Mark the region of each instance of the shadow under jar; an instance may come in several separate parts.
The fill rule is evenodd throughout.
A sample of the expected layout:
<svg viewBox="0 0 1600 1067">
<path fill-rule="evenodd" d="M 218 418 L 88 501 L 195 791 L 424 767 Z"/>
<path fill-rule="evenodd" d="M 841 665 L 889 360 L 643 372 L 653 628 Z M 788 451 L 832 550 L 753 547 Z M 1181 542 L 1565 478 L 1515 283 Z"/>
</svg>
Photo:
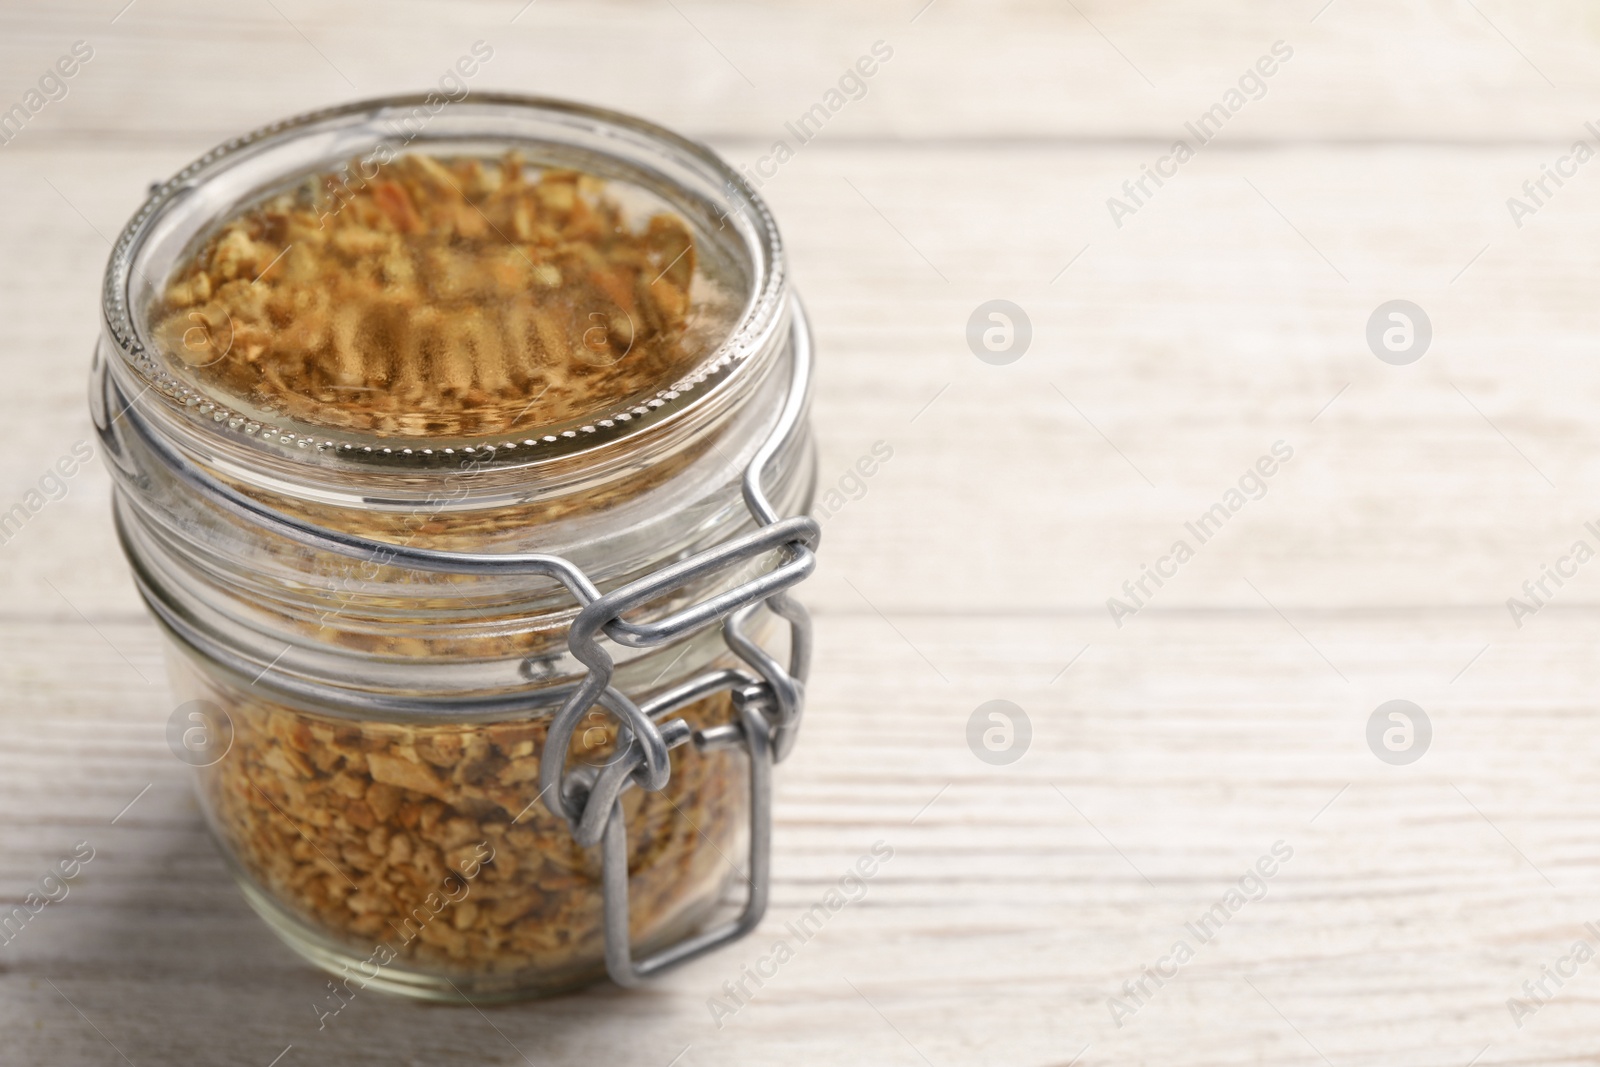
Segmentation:
<svg viewBox="0 0 1600 1067">
<path fill-rule="evenodd" d="M 610 976 L 627 985 L 749 931 L 766 906 L 770 767 L 794 742 L 808 657 L 808 620 L 786 590 L 811 572 L 817 530 L 809 509 L 816 470 L 805 410 L 811 347 L 770 214 L 741 177 L 706 149 L 637 119 L 552 100 L 484 95 L 438 107 L 421 97 L 378 100 L 298 117 L 220 146 L 156 189 L 122 234 L 109 263 L 90 402 L 116 478 L 115 520 L 140 591 L 165 632 L 178 704 L 167 733 L 176 755 L 198 768 L 203 811 L 250 903 L 290 945 L 349 984 L 442 999 L 500 999 L 550 994 Z"/>
</svg>

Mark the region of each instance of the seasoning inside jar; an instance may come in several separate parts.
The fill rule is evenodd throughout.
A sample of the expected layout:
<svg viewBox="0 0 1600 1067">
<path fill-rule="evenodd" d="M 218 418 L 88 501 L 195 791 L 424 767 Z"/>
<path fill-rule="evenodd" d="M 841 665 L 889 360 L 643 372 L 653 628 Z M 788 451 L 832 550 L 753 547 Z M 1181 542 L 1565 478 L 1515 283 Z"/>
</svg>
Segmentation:
<svg viewBox="0 0 1600 1067">
<path fill-rule="evenodd" d="M 266 414 L 279 414 L 317 426 L 400 437 L 483 437 L 581 422 L 658 388 L 689 371 L 726 327 L 728 305 L 708 278 L 697 278 L 695 241 L 682 219 L 659 212 L 638 223 L 604 180 L 570 170 L 529 168 L 516 153 L 499 159 L 441 158 L 415 152 L 396 159 L 369 181 L 351 180 L 357 168 L 315 176 L 226 222 L 167 286 L 154 313 L 158 343 L 198 371 L 198 381 Z"/>
<path fill-rule="evenodd" d="M 491 998 L 530 983 L 542 993 L 594 980 L 604 948 L 598 858 L 577 845 L 567 824 L 542 804 L 537 777 L 547 722 L 412 726 L 348 721 L 274 699 L 195 663 L 174 665 L 175 684 L 186 705 L 225 721 L 232 740 L 224 757 L 202 770 L 202 795 L 213 830 L 225 844 L 255 907 L 294 938 L 298 925 L 371 965 L 423 968 Z M 633 940 L 645 946 L 683 935 L 731 873 L 726 857 L 740 852 L 745 798 L 741 764 L 728 753 L 694 756 L 675 752 L 669 791 L 626 794 L 623 813 L 629 824 Z M 583 762 L 596 767 L 615 752 L 616 728 L 598 716 L 584 722 L 579 743 Z M 696 729 L 728 720 L 726 695 L 702 701 L 681 713 Z"/>
<path fill-rule="evenodd" d="M 731 173 L 650 129 L 641 149 L 706 171 L 693 198 L 635 165 L 626 180 L 549 158 L 533 164 L 522 150 L 418 152 L 289 175 L 188 230 L 159 272 L 139 268 L 135 241 L 111 269 L 152 284 L 138 317 L 152 350 L 111 366 L 106 388 L 130 418 L 107 421 L 140 478 L 119 484 L 118 517 L 142 592 L 169 634 L 175 689 L 192 713 L 225 725 L 230 743 L 200 770 L 203 808 L 252 905 L 303 955 L 394 991 L 487 999 L 554 992 L 598 978 L 606 969 L 599 856 L 579 846 L 538 780 L 552 709 L 582 673 L 563 642 L 575 609 L 559 587 L 489 575 L 418 575 L 382 552 L 358 565 L 260 528 L 170 475 L 164 449 L 190 448 L 221 482 L 292 517 L 377 543 L 464 551 L 559 550 L 612 587 L 748 525 L 738 479 L 781 403 L 785 295 L 768 220 L 689 217 Z M 642 950 L 680 940 L 711 915 L 747 841 L 747 757 L 740 749 L 678 750 L 665 790 L 624 792 L 631 942 Z M 619 653 L 617 683 L 642 696 L 738 663 L 712 631 L 655 651 Z M 582 718 L 568 757 L 573 766 L 603 767 L 630 738 L 598 706 Z M 785 442 L 777 493 L 786 511 L 808 506 L 812 474 L 808 434 Z M 696 730 L 734 719 L 726 687 L 675 711 Z M 451 121 L 503 121 L 557 107 L 504 101 L 455 109 Z M 129 366 L 161 387 L 142 405 Z M 267 143 L 317 133 L 316 115 Z M 226 159 L 196 167 L 212 183 L 227 177 Z M 707 414 L 667 421 L 693 398 Z"/>
</svg>

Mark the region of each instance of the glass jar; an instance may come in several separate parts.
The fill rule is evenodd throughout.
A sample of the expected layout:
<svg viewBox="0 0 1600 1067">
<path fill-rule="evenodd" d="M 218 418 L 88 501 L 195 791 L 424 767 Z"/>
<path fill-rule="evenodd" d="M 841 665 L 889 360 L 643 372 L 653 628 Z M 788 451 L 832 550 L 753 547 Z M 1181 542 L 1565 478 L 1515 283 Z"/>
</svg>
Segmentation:
<svg viewBox="0 0 1600 1067">
<path fill-rule="evenodd" d="M 203 811 L 250 904 L 291 946 L 347 983 L 442 999 L 499 999 L 555 993 L 610 975 L 626 985 L 749 931 L 766 905 L 769 765 L 793 743 L 808 655 L 807 619 L 785 590 L 810 573 L 818 530 L 808 511 L 816 474 L 805 409 L 810 344 L 770 215 L 742 178 L 707 149 L 640 120 L 553 100 L 477 94 L 469 99 L 393 98 L 330 109 L 279 123 L 218 147 L 156 189 L 119 238 L 108 267 L 90 402 L 115 476 L 115 521 L 140 592 L 165 633 L 178 705 L 168 731 L 175 753 L 198 768 Z M 696 251 L 682 286 L 690 309 L 677 364 L 640 372 L 590 368 L 546 368 L 553 379 L 609 383 L 551 416 L 494 414 L 469 392 L 449 418 L 405 412 L 387 421 L 317 405 L 340 385 L 321 384 L 288 402 L 242 388 L 212 367 L 250 367 L 231 347 L 254 336 L 270 367 L 275 335 L 197 302 L 189 329 L 168 314 L 186 268 L 219 260 L 224 225 L 289 197 L 331 233 L 393 200 L 386 173 L 439 167 L 451 175 L 494 173 L 457 205 L 486 257 L 493 238 L 464 211 L 471 206 L 497 232 L 489 197 L 537 172 L 529 203 L 576 211 L 569 189 L 616 195 L 615 230 L 666 212 L 676 222 L 637 229 L 641 249 L 681 224 Z M 291 244 L 271 263 L 242 270 L 232 300 L 256 299 L 270 270 L 301 278 L 318 264 Z M 727 890 L 749 885 L 738 917 L 707 929 Z M 480 319 L 455 319 L 429 343 L 451 345 Z M 265 289 L 294 299 L 314 299 L 316 281 Z M 399 384 L 349 387 L 392 398 Z M 285 340 L 305 322 L 291 317 L 276 326 Z M 501 396 L 522 400 L 502 374 Z"/>
</svg>

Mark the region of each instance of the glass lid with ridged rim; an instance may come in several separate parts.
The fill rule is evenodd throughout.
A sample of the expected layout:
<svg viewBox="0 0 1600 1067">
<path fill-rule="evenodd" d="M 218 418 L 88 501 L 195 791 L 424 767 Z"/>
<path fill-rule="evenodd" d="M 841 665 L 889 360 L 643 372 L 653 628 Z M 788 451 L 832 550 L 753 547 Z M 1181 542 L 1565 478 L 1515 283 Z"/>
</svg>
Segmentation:
<svg viewBox="0 0 1600 1067">
<path fill-rule="evenodd" d="M 663 422 L 737 377 L 748 356 L 767 347 L 781 315 L 781 253 L 772 220 L 743 180 L 708 150 L 640 120 L 551 100 L 476 95 L 430 114 L 423 96 L 355 104 L 290 120 L 221 146 L 158 188 L 118 241 L 107 273 L 107 327 L 141 384 L 208 430 L 300 456 L 352 455 L 410 464 L 465 451 L 513 462 L 570 452 Z M 425 124 L 397 122 L 420 111 Z"/>
</svg>

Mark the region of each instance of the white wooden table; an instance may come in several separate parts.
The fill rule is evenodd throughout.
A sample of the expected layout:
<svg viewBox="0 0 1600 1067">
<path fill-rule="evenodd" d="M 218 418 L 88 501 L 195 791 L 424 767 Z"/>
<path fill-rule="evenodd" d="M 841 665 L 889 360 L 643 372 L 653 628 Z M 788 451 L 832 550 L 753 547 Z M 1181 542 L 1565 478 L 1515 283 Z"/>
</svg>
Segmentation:
<svg viewBox="0 0 1600 1067">
<path fill-rule="evenodd" d="M 752 164 L 878 40 L 894 50 L 866 87 L 766 183 L 821 343 L 815 415 L 829 485 L 881 440 L 894 456 L 825 526 L 824 566 L 808 589 L 821 643 L 804 738 L 779 778 L 775 884 L 768 924 L 748 941 L 634 993 L 612 989 L 481 1012 L 363 996 L 321 1033 L 312 1006 L 324 985 L 248 912 L 204 833 L 186 775 L 162 739 L 169 711 L 157 646 L 111 533 L 106 472 L 94 462 L 0 548 L 0 901 L 15 903 L 80 840 L 96 852 L 70 890 L 0 949 L 0 1064 L 578 1064 L 1479 1065 L 1599 1062 L 1600 960 L 1583 963 L 1538 1007 L 1524 991 L 1600 923 L 1600 734 L 1595 730 L 1600 563 L 1587 562 L 1518 627 L 1505 603 L 1600 521 L 1600 302 L 1592 297 L 1600 228 L 1600 161 L 1582 166 L 1517 226 L 1506 204 L 1600 119 L 1600 14 L 1575 0 L 1530 6 L 1495 0 L 1130 3 L 953 0 L 752 5 L 714 0 L 253 3 L 100 0 L 0 9 L 0 110 L 81 39 L 95 55 L 0 153 L 0 511 L 89 433 L 83 388 L 107 243 L 156 180 L 226 137 L 304 108 L 427 85 L 479 38 L 495 55 L 472 86 L 571 96 L 644 114 Z M 719 1028 L 707 1004 L 878 840 L 895 851 L 868 888 Z M 1105 607 L 1279 440 L 1294 456 L 1120 628 Z M 1279 40 L 1294 55 L 1119 228 L 1106 206 Z M 1421 305 L 1434 333 L 1421 361 L 1393 367 L 1368 350 L 1367 317 L 1392 298 Z M 1420 761 L 1394 767 L 1368 750 L 1367 718 L 1391 698 L 1425 708 L 1434 736 Z M 995 297 L 1025 308 L 1033 342 L 1016 363 L 990 366 L 967 347 L 968 316 Z M 966 744 L 968 716 L 992 698 L 1025 708 L 1033 739 L 1017 763 L 982 763 Z M 1203 943 L 1188 929 L 1278 843 L 1293 855 Z M 1182 940 L 1193 955 L 1134 1000 L 1123 990 Z"/>
</svg>

